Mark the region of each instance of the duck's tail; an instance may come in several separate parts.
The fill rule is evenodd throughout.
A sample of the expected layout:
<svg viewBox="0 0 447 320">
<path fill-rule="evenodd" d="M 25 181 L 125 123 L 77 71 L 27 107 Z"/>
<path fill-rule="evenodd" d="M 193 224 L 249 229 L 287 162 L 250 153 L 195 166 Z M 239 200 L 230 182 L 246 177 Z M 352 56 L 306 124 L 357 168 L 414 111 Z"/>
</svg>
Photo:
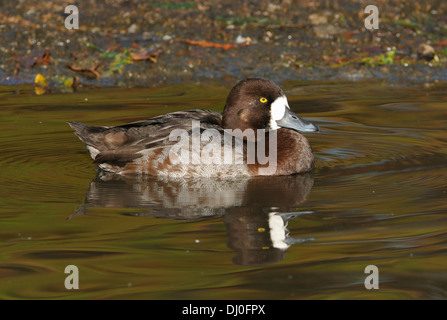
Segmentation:
<svg viewBox="0 0 447 320">
<path fill-rule="evenodd" d="M 103 148 L 101 148 L 101 142 L 103 138 L 103 134 L 101 134 L 109 128 L 105 127 L 98 127 L 88 126 L 84 124 L 79 122 L 71 121 L 72 122 L 67 122 L 81 141 L 85 143 L 90 153 L 92 158 L 95 159 L 97 155 L 101 152 Z"/>
<path fill-rule="evenodd" d="M 67 122 L 81 141 L 90 146 L 96 147 L 98 143 L 95 138 L 99 134 L 100 134 L 108 129 L 107 127 L 98 127 L 88 126 L 82 123 L 74 121 L 69 121 L 71 122 Z"/>
<path fill-rule="evenodd" d="M 106 163 L 112 165 L 122 166 L 127 163 L 132 161 L 137 158 L 141 157 L 142 155 L 136 152 L 139 148 L 126 148 L 126 144 L 129 140 L 124 129 L 120 129 L 108 127 L 100 127 L 88 126 L 82 123 L 72 121 L 74 122 L 67 122 L 81 141 L 85 143 L 90 154 L 95 163 L 100 164 Z M 109 169 L 109 171 L 115 171 L 110 169 Z"/>
</svg>

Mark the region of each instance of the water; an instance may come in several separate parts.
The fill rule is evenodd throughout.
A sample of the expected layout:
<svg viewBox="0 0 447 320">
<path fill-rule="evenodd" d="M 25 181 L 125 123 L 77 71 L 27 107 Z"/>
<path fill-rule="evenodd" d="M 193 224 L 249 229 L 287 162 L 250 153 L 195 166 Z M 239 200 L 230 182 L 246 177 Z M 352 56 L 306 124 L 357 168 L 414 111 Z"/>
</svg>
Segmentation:
<svg viewBox="0 0 447 320">
<path fill-rule="evenodd" d="M 173 111 L 203 108 L 221 111 L 229 88 L 206 86 L 182 85 L 155 88 L 118 90 L 92 89 L 73 94 L 32 95 L 32 87 L 0 87 L 0 167 L 0 224 L 0 298 L 113 299 L 325 299 L 447 299 L 447 101 L 446 86 L 403 88 L 371 83 L 290 83 L 284 84 L 292 110 L 321 127 L 322 133 L 307 135 L 316 154 L 316 169 L 313 174 L 289 177 L 224 180 L 202 179 L 172 181 L 149 177 L 123 179 L 98 173 L 85 148 L 65 122 L 74 120 L 93 125 L 117 125 Z M 66 265 L 77 265 L 80 275 L 80 290 L 65 290 Z M 366 290 L 364 268 L 375 264 L 379 270 L 379 290 Z M 286 219 L 287 231 L 282 224 Z"/>
</svg>

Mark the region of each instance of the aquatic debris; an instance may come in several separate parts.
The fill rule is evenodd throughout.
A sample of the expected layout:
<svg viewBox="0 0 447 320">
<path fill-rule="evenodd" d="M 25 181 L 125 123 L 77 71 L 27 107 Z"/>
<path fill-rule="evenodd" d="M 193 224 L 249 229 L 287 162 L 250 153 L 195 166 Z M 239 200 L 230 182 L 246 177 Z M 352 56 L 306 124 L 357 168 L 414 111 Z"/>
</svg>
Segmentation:
<svg viewBox="0 0 447 320">
<path fill-rule="evenodd" d="M 48 83 L 46 79 L 41 73 L 37 74 L 34 81 L 35 85 L 35 93 L 38 95 L 42 95 L 46 93 L 48 88 Z"/>
<path fill-rule="evenodd" d="M 59 87 L 62 93 L 63 92 L 72 92 L 76 91 L 77 86 L 81 85 L 80 84 L 79 77 L 69 77 L 62 75 L 56 75 L 51 78 L 54 87 Z"/>
<path fill-rule="evenodd" d="M 99 64 L 95 66 L 90 68 L 83 68 L 77 67 L 73 65 L 67 65 L 67 69 L 68 68 L 73 71 L 79 73 L 84 76 L 88 79 L 96 79 L 100 78 L 100 74 L 97 71 L 97 70 L 100 65 L 101 64 Z"/>
<path fill-rule="evenodd" d="M 108 77 L 112 75 L 116 72 L 117 72 L 122 75 L 125 66 L 131 64 L 132 64 L 133 60 L 131 59 L 130 52 L 126 49 L 124 49 L 124 51 L 117 54 L 114 58 L 110 65 L 108 70 L 104 73 L 104 77 Z"/>
<path fill-rule="evenodd" d="M 203 47 L 221 48 L 222 49 L 227 50 L 231 48 L 235 48 L 239 46 L 238 44 L 230 43 L 223 44 L 206 41 L 199 41 L 184 39 L 177 39 L 177 41 L 184 42 L 188 44 L 201 46 L 202 47 Z M 242 45 L 244 44 L 239 44 Z"/>
<path fill-rule="evenodd" d="M 138 44 L 134 43 L 132 45 L 133 48 L 121 48 L 119 52 L 113 52 L 112 50 L 118 49 L 121 47 L 119 45 L 115 45 L 110 47 L 106 50 L 95 45 L 85 40 L 85 44 L 89 47 L 99 52 L 100 52 L 100 58 L 113 59 L 106 69 L 102 76 L 104 77 L 108 77 L 112 75 L 116 72 L 122 74 L 125 66 L 133 63 L 133 61 L 138 61 L 149 60 L 155 64 L 160 53 L 161 52 L 154 50 L 146 50 L 139 47 Z M 95 72 L 97 67 L 92 69 L 83 69 L 79 71 L 89 71 L 97 74 L 96 78 L 99 78 L 99 73 Z M 134 51 L 134 49 L 138 49 L 138 51 Z"/>
<path fill-rule="evenodd" d="M 366 57 L 360 60 L 360 63 L 370 67 L 374 67 L 384 65 L 389 65 L 393 64 L 396 51 L 395 49 L 387 52 L 374 57 Z"/>
<path fill-rule="evenodd" d="M 20 66 L 29 69 L 33 68 L 35 65 L 40 64 L 47 64 L 52 62 L 53 61 L 50 56 L 50 52 L 48 51 L 43 51 L 43 52 L 28 54 L 30 55 L 19 56 L 16 55 L 12 57 L 19 65 Z"/>
<path fill-rule="evenodd" d="M 106 50 L 95 45 L 94 44 L 87 41 L 85 41 L 86 46 L 91 48 L 101 53 L 100 56 L 100 57 L 105 58 L 112 58 L 110 59 L 116 58 L 114 57 L 120 53 L 110 52 L 110 51 L 120 46 L 113 46 L 107 50 Z"/>
<path fill-rule="evenodd" d="M 150 60 L 151 62 L 155 63 L 157 62 L 157 58 L 159 54 L 158 52 L 153 51 L 149 51 L 142 49 L 136 52 L 131 52 L 130 54 L 130 58 L 134 61 Z"/>
</svg>

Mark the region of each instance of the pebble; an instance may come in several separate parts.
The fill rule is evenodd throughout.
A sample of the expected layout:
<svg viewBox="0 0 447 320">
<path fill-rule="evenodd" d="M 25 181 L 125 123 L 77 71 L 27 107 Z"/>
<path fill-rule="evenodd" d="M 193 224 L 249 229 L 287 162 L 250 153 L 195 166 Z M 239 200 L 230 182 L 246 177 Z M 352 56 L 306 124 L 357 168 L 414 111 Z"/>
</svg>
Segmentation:
<svg viewBox="0 0 447 320">
<path fill-rule="evenodd" d="M 137 33 L 138 29 L 138 26 L 136 24 L 132 24 L 127 30 L 128 33 Z"/>
<path fill-rule="evenodd" d="M 434 59 L 435 55 L 435 51 L 433 47 L 427 44 L 421 44 L 418 48 L 417 52 L 418 58 L 419 59 L 425 59 L 426 61 L 430 61 Z"/>
</svg>

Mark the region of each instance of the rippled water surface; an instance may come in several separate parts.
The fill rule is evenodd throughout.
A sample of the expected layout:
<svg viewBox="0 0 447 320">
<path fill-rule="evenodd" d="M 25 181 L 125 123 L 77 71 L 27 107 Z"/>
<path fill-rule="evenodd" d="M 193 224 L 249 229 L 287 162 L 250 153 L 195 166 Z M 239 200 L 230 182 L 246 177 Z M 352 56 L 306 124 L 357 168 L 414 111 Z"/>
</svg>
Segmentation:
<svg viewBox="0 0 447 320">
<path fill-rule="evenodd" d="M 32 95 L 32 88 L 0 87 L 0 187 L 0 298 L 115 299 L 418 299 L 447 299 L 447 87 L 443 85 L 427 88 L 402 88 L 377 84 L 283 83 L 292 109 L 322 128 L 319 134 L 307 134 L 316 156 L 316 169 L 313 174 L 288 177 L 223 180 L 212 179 L 168 180 L 151 177 L 123 178 L 98 173 L 83 144 L 75 136 L 66 121 L 76 120 L 92 125 L 117 125 L 173 111 L 203 108 L 221 111 L 229 88 L 185 85 L 147 89 L 87 90 L 73 94 Z M 80 290 L 65 290 L 66 265 L 77 265 L 80 275 Z M 379 290 L 366 290 L 364 268 L 375 264 L 379 271 Z"/>
</svg>

